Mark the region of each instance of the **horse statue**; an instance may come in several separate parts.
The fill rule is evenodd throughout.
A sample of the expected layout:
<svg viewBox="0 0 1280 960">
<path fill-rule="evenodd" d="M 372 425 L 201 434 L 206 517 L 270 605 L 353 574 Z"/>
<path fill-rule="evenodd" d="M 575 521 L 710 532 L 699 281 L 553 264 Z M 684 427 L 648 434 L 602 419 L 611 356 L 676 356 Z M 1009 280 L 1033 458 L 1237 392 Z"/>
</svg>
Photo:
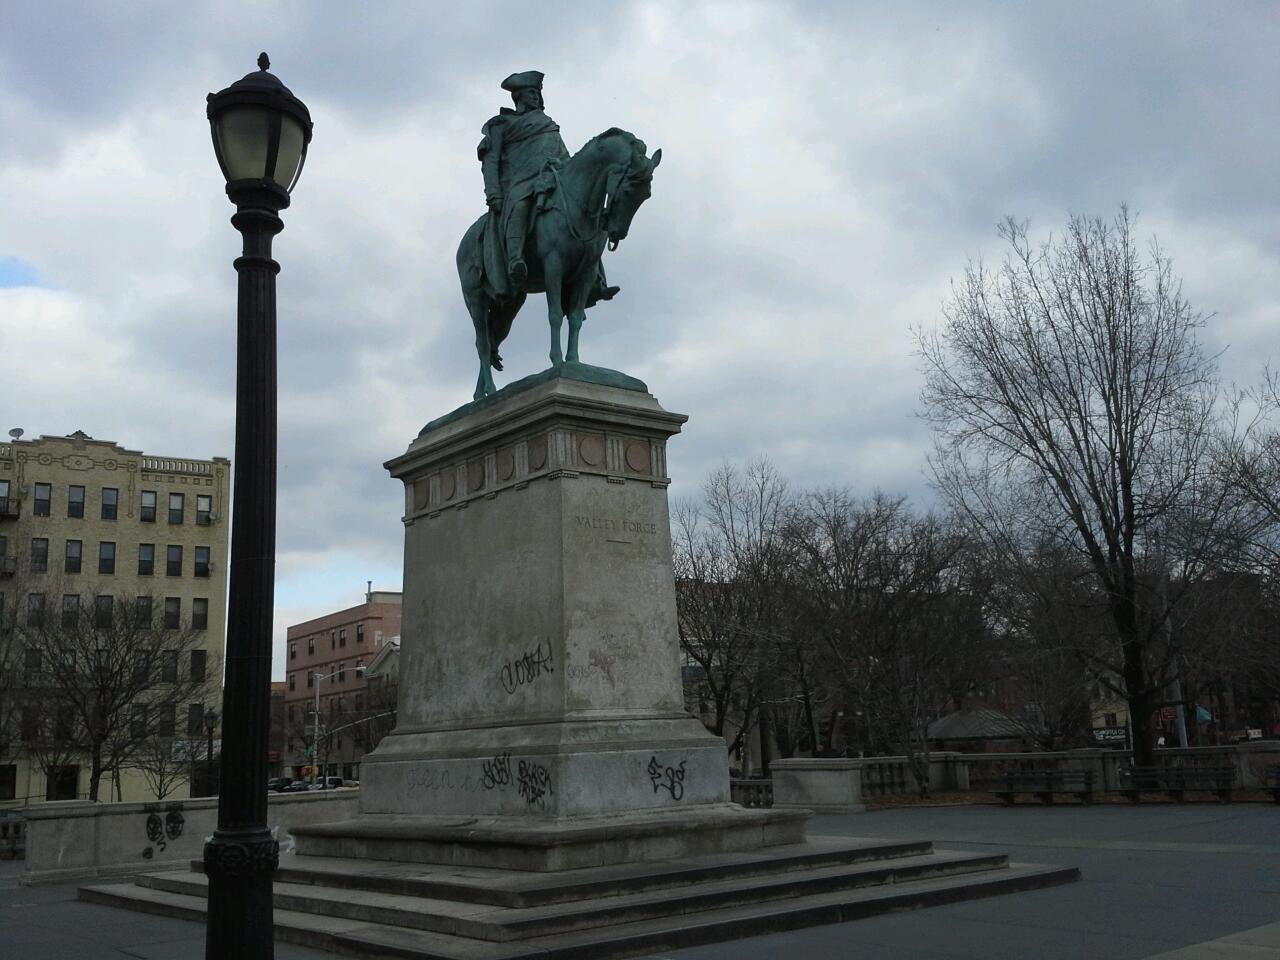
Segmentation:
<svg viewBox="0 0 1280 960">
<path fill-rule="evenodd" d="M 614 127 L 593 138 L 566 162 L 549 161 L 538 178 L 536 203 L 525 246 L 528 279 L 514 288 L 505 274 L 503 258 L 496 255 L 495 218 L 484 214 L 466 231 L 457 251 L 457 264 L 464 300 L 474 324 L 480 369 L 473 399 L 497 392 L 490 369 L 503 370 L 498 350 L 528 294 L 545 291 L 551 332 L 550 360 L 553 366 L 578 361 L 579 332 L 588 306 L 613 294 L 599 290 L 600 261 L 607 241 L 611 252 L 626 237 L 636 210 L 651 194 L 651 178 L 661 159 L 661 149 L 648 158 L 644 142 L 627 132 Z M 561 332 L 566 316 L 569 323 L 567 350 L 561 351 Z"/>
</svg>

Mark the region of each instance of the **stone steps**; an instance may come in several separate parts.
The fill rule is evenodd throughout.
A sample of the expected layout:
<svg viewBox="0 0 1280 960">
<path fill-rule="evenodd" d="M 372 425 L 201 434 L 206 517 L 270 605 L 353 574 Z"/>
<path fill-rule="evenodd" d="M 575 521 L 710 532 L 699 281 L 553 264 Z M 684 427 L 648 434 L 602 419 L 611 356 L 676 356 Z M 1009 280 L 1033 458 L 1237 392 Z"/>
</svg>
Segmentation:
<svg viewBox="0 0 1280 960">
<path fill-rule="evenodd" d="M 1006 869 L 817 895 L 761 905 L 752 904 L 505 943 L 494 942 L 337 917 L 277 909 L 274 915 L 277 939 L 360 958 L 409 958 L 413 960 L 607 960 L 822 924 L 849 921 L 891 912 L 1041 888 L 1078 879 L 1077 869 L 1012 863 Z M 199 920 L 204 918 L 204 898 L 126 883 L 82 888 L 81 899 L 163 915 Z"/>
<path fill-rule="evenodd" d="M 274 880 L 276 938 L 360 958 L 402 957 L 421 960 L 604 960 L 879 914 L 1042 887 L 1079 879 L 1076 869 L 1009 863 L 1003 855 L 932 851 L 929 844 L 819 839 L 806 844 L 748 853 L 693 857 L 666 863 L 634 864 L 541 874 L 471 868 L 288 856 Z M 207 878 L 195 871 L 148 874 L 132 884 L 93 885 L 80 890 L 81 899 L 171 916 L 203 918 Z"/>
<path fill-rule="evenodd" d="M 719 909 L 749 903 L 759 904 L 885 884 L 898 884 L 928 878 L 986 871 L 1005 867 L 1008 859 L 1001 855 L 977 855 L 945 852 L 881 862 L 846 864 L 801 871 L 704 881 L 693 888 L 670 888 L 531 907 L 511 908 L 378 892 L 275 881 L 274 902 L 278 909 L 325 915 L 493 941 L 503 942 Z M 145 876 L 139 882 L 146 887 L 205 897 L 205 877 L 183 872 Z"/>
<path fill-rule="evenodd" d="M 314 884 L 508 907 L 526 907 L 690 885 L 710 880 L 807 870 L 828 866 L 930 854 L 931 842 L 815 838 L 805 843 L 772 847 L 763 850 L 719 855 L 714 858 L 696 858 L 540 874 L 483 868 L 458 867 L 447 869 L 414 863 L 398 864 L 387 862 L 311 856 L 284 857 L 274 879 L 291 883 Z M 191 868 L 201 872 L 204 863 L 193 860 Z"/>
</svg>

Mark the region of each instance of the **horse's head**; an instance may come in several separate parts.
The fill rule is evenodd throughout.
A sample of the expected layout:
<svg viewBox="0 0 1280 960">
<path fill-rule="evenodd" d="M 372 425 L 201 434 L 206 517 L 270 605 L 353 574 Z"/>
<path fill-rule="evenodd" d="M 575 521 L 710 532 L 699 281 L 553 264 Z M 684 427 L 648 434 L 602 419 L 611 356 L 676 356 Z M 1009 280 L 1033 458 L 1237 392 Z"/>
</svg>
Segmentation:
<svg viewBox="0 0 1280 960">
<path fill-rule="evenodd" d="M 651 195 L 651 183 L 654 171 L 661 161 L 662 151 L 657 149 L 651 158 L 646 156 L 646 147 L 644 142 L 628 134 L 624 134 L 629 141 L 629 153 L 624 163 L 610 176 L 607 191 L 608 199 L 605 214 L 605 224 L 610 250 L 615 250 L 620 242 L 626 238 L 633 218 L 640 205 Z"/>
</svg>

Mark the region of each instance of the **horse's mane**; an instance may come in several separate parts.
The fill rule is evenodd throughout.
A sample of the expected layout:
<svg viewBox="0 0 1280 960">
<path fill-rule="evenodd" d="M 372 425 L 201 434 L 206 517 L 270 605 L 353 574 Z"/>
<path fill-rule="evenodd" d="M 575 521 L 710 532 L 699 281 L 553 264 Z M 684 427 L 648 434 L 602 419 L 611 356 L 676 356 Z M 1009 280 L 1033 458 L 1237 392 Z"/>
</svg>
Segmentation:
<svg viewBox="0 0 1280 960">
<path fill-rule="evenodd" d="M 600 141 L 614 137 L 623 137 L 633 141 L 633 150 L 638 145 L 639 153 L 644 154 L 646 149 L 642 141 L 629 132 L 617 127 L 611 127 L 587 141 L 581 149 L 585 149 L 598 141 Z"/>
</svg>

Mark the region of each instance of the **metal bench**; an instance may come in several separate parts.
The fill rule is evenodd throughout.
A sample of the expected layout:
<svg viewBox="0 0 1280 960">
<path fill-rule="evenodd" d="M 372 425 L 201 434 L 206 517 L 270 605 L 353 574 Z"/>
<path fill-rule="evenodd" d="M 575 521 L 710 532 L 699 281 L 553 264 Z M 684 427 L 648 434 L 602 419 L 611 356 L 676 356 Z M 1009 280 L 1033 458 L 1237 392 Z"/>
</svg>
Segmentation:
<svg viewBox="0 0 1280 960">
<path fill-rule="evenodd" d="M 1220 802 L 1226 803 L 1231 802 L 1233 790 L 1237 783 L 1238 774 L 1234 765 L 1178 767 L 1172 766 L 1132 767 L 1122 772 L 1123 785 L 1121 791 L 1131 803 L 1138 802 L 1141 793 L 1163 793 L 1178 802 L 1184 802 L 1186 791 L 1204 791 L 1216 793 Z"/>
<path fill-rule="evenodd" d="M 1006 772 L 1002 788 L 995 791 L 996 796 L 1000 797 L 1006 805 L 1012 805 L 1018 793 L 1033 795 L 1047 806 L 1054 802 L 1055 794 L 1069 794 L 1077 797 L 1085 804 L 1091 803 L 1094 797 L 1094 775 L 1092 770 L 1023 770 Z"/>
</svg>

